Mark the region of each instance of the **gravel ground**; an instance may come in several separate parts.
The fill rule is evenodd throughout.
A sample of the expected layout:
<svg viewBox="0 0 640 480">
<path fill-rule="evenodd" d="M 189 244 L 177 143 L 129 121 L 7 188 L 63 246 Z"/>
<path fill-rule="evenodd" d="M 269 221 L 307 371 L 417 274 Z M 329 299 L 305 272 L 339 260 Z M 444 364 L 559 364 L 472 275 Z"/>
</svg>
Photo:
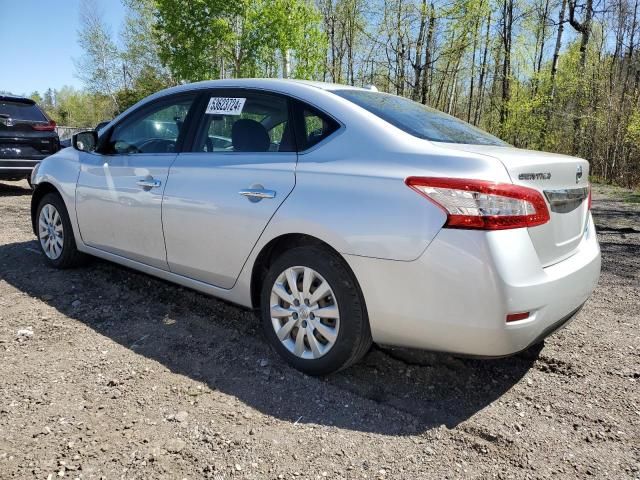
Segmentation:
<svg viewBox="0 0 640 480">
<path fill-rule="evenodd" d="M 252 312 L 97 259 L 79 270 L 59 271 L 46 267 L 29 226 L 30 192 L 25 183 L 0 183 L 0 478 L 162 478 L 265 479 L 292 478 L 640 478 L 640 338 L 640 205 L 621 201 L 620 191 L 599 187 L 593 204 L 603 255 L 603 273 L 597 290 L 573 323 L 547 340 L 543 347 L 512 358 L 497 360 L 460 359 L 441 354 L 374 348 L 359 365 L 327 378 L 311 378 L 286 367 L 264 343 Z"/>
</svg>

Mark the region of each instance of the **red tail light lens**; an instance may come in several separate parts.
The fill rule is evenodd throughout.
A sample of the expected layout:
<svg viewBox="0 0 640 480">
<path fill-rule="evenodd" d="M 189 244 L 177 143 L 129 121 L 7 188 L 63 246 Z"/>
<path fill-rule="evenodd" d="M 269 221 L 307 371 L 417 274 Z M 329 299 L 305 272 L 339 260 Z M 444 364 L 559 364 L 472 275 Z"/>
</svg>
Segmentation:
<svg viewBox="0 0 640 480">
<path fill-rule="evenodd" d="M 467 179 L 420 177 L 410 177 L 405 181 L 408 186 L 434 203 L 445 211 L 448 217 L 445 227 L 469 229 L 498 230 L 539 226 L 548 222 L 550 218 L 546 203 L 541 193 L 533 189 L 517 185 Z"/>
<path fill-rule="evenodd" d="M 591 210 L 592 206 L 592 187 L 590 183 L 588 186 L 588 210 Z"/>
<path fill-rule="evenodd" d="M 508 314 L 506 317 L 506 322 L 511 322 L 523 320 L 529 318 L 529 312 L 520 312 L 522 313 L 518 313 Z"/>
<path fill-rule="evenodd" d="M 54 131 L 56 127 L 56 125 L 55 121 L 51 120 L 46 124 L 36 124 L 32 125 L 33 130 L 40 131 Z"/>
</svg>

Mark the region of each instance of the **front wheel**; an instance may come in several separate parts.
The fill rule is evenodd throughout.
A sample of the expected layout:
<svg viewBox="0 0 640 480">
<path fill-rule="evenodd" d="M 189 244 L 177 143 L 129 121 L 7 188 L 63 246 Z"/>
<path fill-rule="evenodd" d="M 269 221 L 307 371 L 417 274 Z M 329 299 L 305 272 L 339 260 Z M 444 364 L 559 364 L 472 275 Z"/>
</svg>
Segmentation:
<svg viewBox="0 0 640 480">
<path fill-rule="evenodd" d="M 77 250 L 72 228 L 66 207 L 61 197 L 55 193 L 47 193 L 40 201 L 37 212 L 37 229 L 40 248 L 48 263 L 54 267 L 62 269 L 74 267 L 80 265 L 84 259 L 84 255 Z"/>
<path fill-rule="evenodd" d="M 302 246 L 286 251 L 271 264 L 263 284 L 261 295 L 261 315 L 265 335 L 277 352 L 292 366 L 308 374 L 319 375 L 331 373 L 348 367 L 364 356 L 370 348 L 372 341 L 365 305 L 355 279 L 343 260 L 336 254 L 328 249 L 317 246 Z"/>
</svg>

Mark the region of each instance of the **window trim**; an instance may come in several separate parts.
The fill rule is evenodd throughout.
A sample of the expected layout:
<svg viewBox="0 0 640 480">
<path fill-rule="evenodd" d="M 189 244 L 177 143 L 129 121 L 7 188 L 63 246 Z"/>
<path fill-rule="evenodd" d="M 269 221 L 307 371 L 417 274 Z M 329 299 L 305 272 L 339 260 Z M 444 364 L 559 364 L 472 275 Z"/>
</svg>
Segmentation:
<svg viewBox="0 0 640 480">
<path fill-rule="evenodd" d="M 242 87 L 228 87 L 221 87 L 207 88 L 202 90 L 202 97 L 198 106 L 198 115 L 199 121 L 194 119 L 194 123 L 192 135 L 189 139 L 189 143 L 184 145 L 184 153 L 191 153 L 221 155 L 272 155 L 276 154 L 289 155 L 298 153 L 298 139 L 295 124 L 295 119 L 293 109 L 293 105 L 294 99 L 285 93 L 263 89 Z M 230 97 L 239 96 L 239 92 L 245 92 L 245 94 L 270 95 L 275 97 L 279 97 L 285 100 L 287 107 L 288 122 L 291 122 L 294 127 L 293 131 L 295 150 L 284 152 L 277 151 L 255 152 L 219 151 L 207 152 L 196 150 L 196 148 L 205 133 L 205 129 L 207 124 L 205 111 L 209 100 L 212 96 L 226 96 Z"/>
<path fill-rule="evenodd" d="M 189 90 L 189 91 L 163 96 L 155 100 L 146 103 L 128 114 L 113 125 L 102 135 L 99 138 L 98 146 L 95 151 L 98 154 L 111 157 L 114 156 L 175 155 L 184 151 L 185 142 L 191 129 L 190 126 L 196 110 L 200 107 L 201 93 L 195 90 Z M 176 141 L 176 147 L 175 152 L 157 153 L 114 153 L 105 151 L 109 144 L 115 129 L 125 123 L 136 120 L 163 105 L 172 103 L 182 98 L 192 98 L 192 102 L 185 119 L 183 127 Z"/>
</svg>

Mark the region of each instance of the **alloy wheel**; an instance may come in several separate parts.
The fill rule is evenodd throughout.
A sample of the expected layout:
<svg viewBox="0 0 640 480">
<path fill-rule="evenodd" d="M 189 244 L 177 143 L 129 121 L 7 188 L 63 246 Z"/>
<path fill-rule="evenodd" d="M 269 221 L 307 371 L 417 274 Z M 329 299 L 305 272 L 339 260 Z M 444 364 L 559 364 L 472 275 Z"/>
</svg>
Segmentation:
<svg viewBox="0 0 640 480">
<path fill-rule="evenodd" d="M 39 229 L 39 237 L 40 243 L 45 254 L 49 259 L 54 260 L 58 259 L 62 254 L 64 242 L 64 231 L 61 217 L 57 209 L 52 204 L 46 204 L 41 209 L 38 221 Z"/>
<path fill-rule="evenodd" d="M 287 349 L 296 356 L 305 359 L 317 359 L 329 352 L 336 342 L 340 326 L 340 316 L 337 301 L 330 285 L 319 273 L 308 267 L 298 266 L 288 268 L 278 276 L 272 287 L 270 299 L 270 312 L 272 325 L 278 338 Z"/>
</svg>

